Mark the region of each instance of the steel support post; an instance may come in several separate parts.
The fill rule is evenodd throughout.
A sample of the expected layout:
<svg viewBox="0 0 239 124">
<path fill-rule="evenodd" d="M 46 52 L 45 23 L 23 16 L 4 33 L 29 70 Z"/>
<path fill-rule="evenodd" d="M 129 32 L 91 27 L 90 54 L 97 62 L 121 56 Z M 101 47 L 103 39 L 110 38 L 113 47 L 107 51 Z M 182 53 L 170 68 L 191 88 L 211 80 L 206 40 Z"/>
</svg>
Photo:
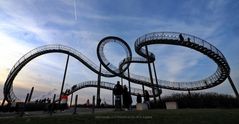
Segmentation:
<svg viewBox="0 0 239 124">
<path fill-rule="evenodd" d="M 69 55 L 68 53 L 65 67 L 63 79 L 62 83 L 61 88 L 59 99 L 59 107 L 61 102 L 61 97 L 63 92 L 65 80 L 66 75 L 68 66 L 69 59 Z"/>
<path fill-rule="evenodd" d="M 114 94 L 112 89 L 112 106 L 114 106 Z"/>
<path fill-rule="evenodd" d="M 55 102 L 56 94 L 54 94 L 52 102 L 50 108 L 50 114 L 51 116 L 53 112 L 55 107 Z"/>
<path fill-rule="evenodd" d="M 92 113 L 96 112 L 95 111 L 95 96 L 93 96 L 92 101 Z"/>
<path fill-rule="evenodd" d="M 2 102 L 2 105 L 1 106 L 3 107 L 6 100 L 4 95 L 4 98 Z"/>
<path fill-rule="evenodd" d="M 98 80 L 97 85 L 97 107 L 100 107 L 100 101 L 101 103 L 100 96 L 100 90 L 101 76 L 101 66 L 103 65 L 100 64 L 99 72 L 98 77 L 98 78 L 97 82 Z"/>
<path fill-rule="evenodd" d="M 28 97 L 28 102 L 32 101 L 31 100 L 32 95 L 34 90 L 34 88 L 33 86 L 30 92 L 29 99 Z"/>
<path fill-rule="evenodd" d="M 131 96 L 131 87 L 130 80 L 128 80 L 129 93 Z M 130 73 L 129 68 L 127 69 L 128 73 L 128 78 L 130 78 Z"/>
<path fill-rule="evenodd" d="M 189 97 L 191 97 L 191 93 L 189 89 L 188 92 Z"/>
<path fill-rule="evenodd" d="M 239 95 L 237 90 L 230 76 L 228 76 L 228 79 L 231 86 L 234 92 L 236 97 L 238 98 L 236 99 L 239 99 Z"/>
<path fill-rule="evenodd" d="M 149 54 L 147 45 L 145 46 L 146 50 L 146 51 L 148 63 L 149 72 L 150 78 L 152 85 L 152 89 L 153 95 L 154 103 L 156 103 L 155 88 L 154 89 L 153 77 L 151 67 L 149 59 Z"/>
<path fill-rule="evenodd" d="M 156 72 L 155 63 L 153 61 L 153 66 L 155 78 L 157 86 L 159 85 L 158 82 L 157 73 Z M 159 101 L 161 101 L 161 92 L 158 87 L 157 90 L 159 97 Z"/>
<path fill-rule="evenodd" d="M 123 87 L 124 82 L 123 84 L 123 78 L 121 78 L 121 84 Z"/>
<path fill-rule="evenodd" d="M 23 103 L 23 107 L 20 115 L 21 118 L 24 114 L 25 108 L 29 98 L 29 93 L 27 93 L 24 104 Z"/>
<path fill-rule="evenodd" d="M 145 87 L 144 89 L 144 84 L 142 84 L 143 96 L 141 97 L 144 97 Z"/>
<path fill-rule="evenodd" d="M 72 106 L 73 94 L 73 92 L 71 95 L 70 106 L 71 108 Z"/>
<path fill-rule="evenodd" d="M 78 95 L 75 96 L 75 101 L 74 110 L 73 114 L 76 114 L 77 107 Z"/>
</svg>

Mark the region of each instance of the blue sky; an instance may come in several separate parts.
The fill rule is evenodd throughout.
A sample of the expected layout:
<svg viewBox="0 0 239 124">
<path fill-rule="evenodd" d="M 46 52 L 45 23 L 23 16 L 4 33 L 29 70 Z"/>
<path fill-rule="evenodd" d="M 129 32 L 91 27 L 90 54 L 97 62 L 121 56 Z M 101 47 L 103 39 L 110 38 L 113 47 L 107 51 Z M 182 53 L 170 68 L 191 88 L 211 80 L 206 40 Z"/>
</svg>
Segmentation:
<svg viewBox="0 0 239 124">
<path fill-rule="evenodd" d="M 152 32 L 171 31 L 188 33 L 199 37 L 209 42 L 218 48 L 226 56 L 231 68 L 231 76 L 237 88 L 239 89 L 238 81 L 239 77 L 238 40 L 239 26 L 238 22 L 239 18 L 239 1 L 235 0 L 152 0 L 148 1 L 144 0 L 66 0 L 24 0 L 20 1 L 16 0 L 10 0 L 6 1 L 0 1 L 0 84 L 0 92 L 1 92 L 7 75 L 12 67 L 19 58 L 32 49 L 43 45 L 52 44 L 61 44 L 73 47 L 93 61 L 97 64 L 99 63 L 96 53 L 97 43 L 106 36 L 112 35 L 120 37 L 126 41 L 130 46 L 134 56 L 138 56 L 134 51 L 134 43 L 137 38 L 144 34 Z M 216 70 L 216 64 L 205 56 L 195 51 L 183 47 L 163 45 L 157 45 L 153 46 L 149 46 L 149 50 L 153 52 L 156 56 L 156 62 L 157 74 L 160 79 L 176 81 L 180 81 L 197 80 L 210 75 Z M 25 94 L 30 90 L 31 86 L 35 86 L 35 92 L 33 98 L 38 98 L 52 91 L 58 93 L 63 76 L 66 55 L 54 53 L 41 56 L 28 63 L 20 72 L 14 82 L 14 90 L 21 99 L 24 99 Z M 97 75 L 92 72 L 82 64 L 71 57 L 66 80 L 66 88 L 78 83 L 84 81 L 97 79 Z M 111 46 L 107 46 L 106 51 L 108 52 L 109 60 L 117 64 L 125 55 L 117 44 L 111 44 Z M 215 92 L 229 94 L 234 94 L 227 80 L 223 84 L 201 92 Z M 91 98 L 96 92 L 96 88 L 87 88 L 77 92 L 80 96 L 80 102 L 85 102 L 87 98 Z M 147 65 L 141 64 L 132 64 L 130 69 L 133 73 L 148 76 Z M 102 90 L 102 99 L 110 103 L 110 98 L 111 92 L 106 90 Z M 104 81 L 116 82 L 120 78 L 103 78 Z M 175 91 L 168 90 L 164 90 L 163 95 L 171 94 Z M 0 93 L 0 100 L 3 96 Z M 137 84 L 132 86 L 139 87 Z"/>
</svg>

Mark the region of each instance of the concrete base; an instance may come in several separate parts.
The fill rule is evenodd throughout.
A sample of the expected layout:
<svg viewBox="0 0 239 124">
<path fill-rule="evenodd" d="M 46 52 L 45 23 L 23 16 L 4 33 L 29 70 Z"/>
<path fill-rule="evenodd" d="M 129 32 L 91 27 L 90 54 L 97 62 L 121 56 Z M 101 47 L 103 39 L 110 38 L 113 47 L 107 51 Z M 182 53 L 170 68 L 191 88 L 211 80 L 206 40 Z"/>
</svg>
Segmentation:
<svg viewBox="0 0 239 124">
<path fill-rule="evenodd" d="M 177 102 L 167 102 L 165 103 L 166 105 L 166 109 L 178 109 Z"/>
<path fill-rule="evenodd" d="M 143 110 L 148 110 L 148 105 L 144 103 L 137 103 L 136 106 L 136 110 L 140 111 Z"/>
</svg>

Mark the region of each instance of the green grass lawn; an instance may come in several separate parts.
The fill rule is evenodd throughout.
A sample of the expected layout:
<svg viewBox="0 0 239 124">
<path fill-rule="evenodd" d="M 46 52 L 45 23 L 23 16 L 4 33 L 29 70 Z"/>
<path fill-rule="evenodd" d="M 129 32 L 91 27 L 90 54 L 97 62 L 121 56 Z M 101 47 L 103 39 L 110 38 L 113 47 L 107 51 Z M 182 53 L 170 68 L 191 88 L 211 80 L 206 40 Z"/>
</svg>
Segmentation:
<svg viewBox="0 0 239 124">
<path fill-rule="evenodd" d="M 91 114 L 77 115 L 73 115 L 46 117 L 33 117 L 13 118 L 9 119 L 3 118 L 0 119 L 0 124 L 67 124 L 84 123 L 89 124 L 108 123 L 119 124 L 117 123 L 144 124 L 148 123 L 169 124 L 239 124 L 239 109 L 183 109 L 179 110 L 154 110 L 135 112 L 137 111 L 131 112 L 117 112 L 103 113 Z"/>
</svg>

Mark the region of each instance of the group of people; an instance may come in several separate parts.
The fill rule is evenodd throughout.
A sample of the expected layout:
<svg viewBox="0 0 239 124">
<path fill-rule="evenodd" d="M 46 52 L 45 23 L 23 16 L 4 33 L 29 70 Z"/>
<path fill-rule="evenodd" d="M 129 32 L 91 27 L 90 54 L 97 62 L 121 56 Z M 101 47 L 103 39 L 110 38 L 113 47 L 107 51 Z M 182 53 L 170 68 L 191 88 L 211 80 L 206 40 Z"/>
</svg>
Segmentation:
<svg viewBox="0 0 239 124">
<path fill-rule="evenodd" d="M 148 108 L 150 108 L 150 105 L 149 94 L 147 90 L 144 91 L 144 97 L 143 95 L 144 99 L 144 103 L 147 104 Z M 142 103 L 142 98 L 141 94 L 138 93 L 137 95 L 137 99 L 136 102 L 138 103 Z"/>
<path fill-rule="evenodd" d="M 116 110 L 120 109 L 119 110 L 123 109 L 121 107 L 121 96 L 123 96 L 123 107 L 127 109 L 127 110 L 131 110 L 132 98 L 130 93 L 129 92 L 127 87 L 125 86 L 127 85 L 122 86 L 118 80 L 117 83 L 114 88 L 113 91 L 113 92 L 115 96 L 115 106 Z M 148 108 L 150 108 L 150 103 L 149 94 L 147 90 L 145 90 L 143 96 L 144 94 L 143 98 L 144 96 L 144 103 L 147 104 Z M 142 98 L 141 94 L 138 94 L 137 97 L 137 103 L 142 103 Z"/>
<path fill-rule="evenodd" d="M 41 103 L 51 103 L 51 99 L 49 98 L 46 98 L 42 99 L 36 99 L 35 102 L 36 104 Z"/>
<path fill-rule="evenodd" d="M 132 99 L 131 94 L 129 92 L 127 87 L 126 86 L 125 84 L 123 88 L 122 84 L 121 86 L 119 81 L 118 81 L 113 90 L 113 94 L 115 95 L 115 108 L 120 110 L 122 109 L 121 106 L 121 96 L 123 96 L 123 107 L 127 109 L 125 110 L 129 110 L 131 109 Z"/>
<path fill-rule="evenodd" d="M 184 38 L 182 34 L 179 34 L 179 39 L 180 41 L 184 41 Z M 190 42 L 190 38 L 188 36 L 187 41 Z"/>
</svg>

